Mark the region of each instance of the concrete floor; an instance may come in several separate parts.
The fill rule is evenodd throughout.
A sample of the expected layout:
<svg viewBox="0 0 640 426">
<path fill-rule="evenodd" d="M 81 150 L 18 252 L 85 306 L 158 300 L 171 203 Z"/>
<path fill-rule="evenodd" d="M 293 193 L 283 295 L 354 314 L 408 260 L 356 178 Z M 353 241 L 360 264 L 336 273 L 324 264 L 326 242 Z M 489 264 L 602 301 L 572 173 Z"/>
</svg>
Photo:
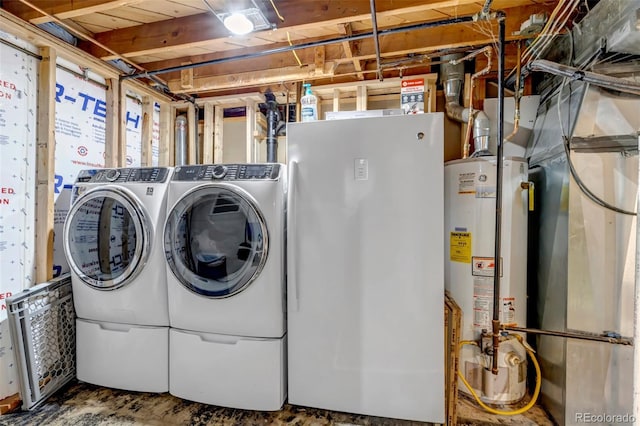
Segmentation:
<svg viewBox="0 0 640 426">
<path fill-rule="evenodd" d="M 78 382 L 72 382 L 32 412 L 22 412 L 0 416 L 0 426 L 102 426 L 141 425 L 158 426 L 181 425 L 197 426 L 222 425 L 294 425 L 307 426 L 336 425 L 417 426 L 425 423 L 350 414 L 287 405 L 279 412 L 258 412 L 230 409 L 196 403 L 179 399 L 168 394 L 137 393 L 110 389 Z M 477 409 L 471 401 L 463 397 L 459 401 L 458 425 L 555 425 L 540 407 L 535 407 L 526 414 L 509 417 L 492 416 Z"/>
</svg>

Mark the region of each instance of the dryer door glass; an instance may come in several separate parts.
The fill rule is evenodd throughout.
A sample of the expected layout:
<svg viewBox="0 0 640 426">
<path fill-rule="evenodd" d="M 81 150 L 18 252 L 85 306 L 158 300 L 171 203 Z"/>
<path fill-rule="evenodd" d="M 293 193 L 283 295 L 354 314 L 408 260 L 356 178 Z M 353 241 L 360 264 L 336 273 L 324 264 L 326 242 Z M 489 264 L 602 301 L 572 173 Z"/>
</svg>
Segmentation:
<svg viewBox="0 0 640 426">
<path fill-rule="evenodd" d="M 164 236 L 166 257 L 171 270 L 178 280 L 189 290 L 207 297 L 216 298 L 228 297 L 245 289 L 261 271 L 267 258 L 268 248 L 268 232 L 263 218 L 249 194 L 237 188 L 212 185 L 194 190 L 183 197 L 174 207 L 168 216 Z"/>
<path fill-rule="evenodd" d="M 65 226 L 65 252 L 71 267 L 82 280 L 93 287 L 102 290 L 111 290 L 127 284 L 143 267 L 147 257 L 149 240 L 146 217 L 127 195 L 113 190 L 98 190 L 86 193 L 75 202 L 68 216 Z"/>
</svg>

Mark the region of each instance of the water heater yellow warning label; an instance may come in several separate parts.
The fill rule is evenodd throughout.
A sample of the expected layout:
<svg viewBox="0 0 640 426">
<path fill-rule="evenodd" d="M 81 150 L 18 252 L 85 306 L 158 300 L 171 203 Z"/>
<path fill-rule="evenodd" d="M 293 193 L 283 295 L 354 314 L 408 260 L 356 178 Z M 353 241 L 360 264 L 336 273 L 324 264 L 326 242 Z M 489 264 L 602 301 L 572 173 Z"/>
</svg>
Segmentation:
<svg viewBox="0 0 640 426">
<path fill-rule="evenodd" d="M 450 232 L 450 260 L 455 262 L 470 263 L 472 258 L 471 253 L 472 246 L 471 233 L 469 232 Z"/>
</svg>

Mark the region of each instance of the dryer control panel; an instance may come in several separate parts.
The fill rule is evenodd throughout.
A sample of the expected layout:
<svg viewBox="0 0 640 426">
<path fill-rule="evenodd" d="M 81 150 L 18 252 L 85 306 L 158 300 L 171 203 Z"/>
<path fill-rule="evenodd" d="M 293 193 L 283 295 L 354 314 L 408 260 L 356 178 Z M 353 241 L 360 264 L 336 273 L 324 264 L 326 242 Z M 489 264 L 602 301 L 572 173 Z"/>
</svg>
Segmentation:
<svg viewBox="0 0 640 426">
<path fill-rule="evenodd" d="M 254 180 L 278 180 L 279 177 L 281 164 L 269 163 L 271 164 L 221 164 L 184 166 L 176 167 L 172 180 L 175 181 L 221 181 Z"/>
<path fill-rule="evenodd" d="M 151 168 L 127 168 L 99 169 L 81 170 L 77 178 L 76 183 L 82 182 L 95 183 L 161 183 L 166 181 L 169 174 L 169 168 L 149 167 Z"/>
</svg>

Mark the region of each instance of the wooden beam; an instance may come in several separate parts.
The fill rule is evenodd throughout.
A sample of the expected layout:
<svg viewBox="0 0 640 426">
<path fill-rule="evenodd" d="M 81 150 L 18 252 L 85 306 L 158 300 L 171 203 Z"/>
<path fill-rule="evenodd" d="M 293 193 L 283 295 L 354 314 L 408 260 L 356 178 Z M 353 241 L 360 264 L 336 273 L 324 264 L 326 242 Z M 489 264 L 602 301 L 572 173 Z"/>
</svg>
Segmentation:
<svg viewBox="0 0 640 426">
<path fill-rule="evenodd" d="M 117 140 L 118 144 L 117 167 L 128 167 L 127 158 L 128 154 L 127 149 L 127 120 L 126 122 L 127 106 L 125 84 L 118 84 L 119 109 L 118 114 Z"/>
<path fill-rule="evenodd" d="M 223 151 L 223 130 L 224 110 L 221 105 L 215 105 L 214 110 L 214 143 L 213 162 L 220 163 L 224 162 Z"/>
<path fill-rule="evenodd" d="M 187 48 L 202 47 L 217 39 L 224 39 L 228 37 L 228 32 L 219 20 L 210 13 L 205 13 L 137 26 L 118 29 L 95 35 L 98 41 L 126 57 L 132 57 L 146 55 L 154 55 Z M 370 0 L 331 0 L 331 7 L 317 0 L 299 0 L 287 2 L 279 7 L 280 12 L 286 19 L 278 31 L 294 34 L 322 26 L 335 27 L 344 23 L 370 20 Z M 390 16 L 418 13 L 435 9 L 458 7 L 466 5 L 476 6 L 478 11 L 482 8 L 477 0 L 403 0 L 399 8 L 395 2 L 385 2 L 377 8 L 378 19 Z M 93 45 L 83 45 L 95 56 L 102 57 L 107 53 Z"/>
<path fill-rule="evenodd" d="M 173 121 L 171 116 L 172 108 L 169 103 L 164 102 L 160 104 L 160 125 L 159 134 L 160 138 L 159 143 L 159 157 L 158 162 L 159 166 L 172 166 L 171 157 L 171 148 L 173 141 L 173 133 L 172 129 Z"/>
<path fill-rule="evenodd" d="M 364 84 L 360 84 L 357 86 L 356 105 L 356 111 L 366 111 L 367 109 L 367 86 Z"/>
<path fill-rule="evenodd" d="M 314 60 L 315 70 L 324 70 L 325 68 L 325 47 L 323 46 L 319 46 L 314 49 L 315 56 Z"/>
<path fill-rule="evenodd" d="M 180 87 L 183 89 L 189 89 L 193 88 L 194 71 L 192 67 L 187 69 L 181 71 L 181 83 Z M 180 65 L 189 65 L 191 64 L 190 60 L 189 62 L 184 62 Z"/>
<path fill-rule="evenodd" d="M 141 162 L 143 167 L 149 167 L 152 165 L 153 157 L 153 150 L 152 146 L 153 140 L 153 127 L 154 105 L 155 101 L 149 96 L 144 96 L 142 103 L 142 160 Z"/>
<path fill-rule="evenodd" d="M 39 52 L 42 57 L 39 65 L 38 86 L 36 172 L 37 179 L 36 196 L 36 244 L 35 248 L 36 266 L 35 284 L 49 281 L 53 276 L 54 205 L 55 157 L 55 114 L 56 106 L 55 102 L 56 84 L 56 50 L 45 46 Z"/>
<path fill-rule="evenodd" d="M 341 44 L 325 46 L 325 66 L 324 73 L 312 73 L 309 68 L 302 69 L 296 65 L 290 54 L 285 53 L 252 60 L 233 61 L 212 66 L 197 67 L 193 88 L 190 93 L 201 91 L 216 90 L 246 86 L 257 86 L 276 83 L 282 80 L 286 81 L 303 80 L 307 81 L 328 76 L 337 77 L 340 73 L 332 74 L 330 64 L 353 62 L 353 60 L 363 61 L 375 59 L 375 48 L 373 39 L 362 40 L 357 55 L 352 58 L 345 58 Z M 421 54 L 453 48 L 490 45 L 494 40 L 488 35 L 479 33 L 477 23 L 468 23 L 418 30 L 407 33 L 385 36 L 383 58 L 392 58 L 400 55 Z M 536 5 L 508 10 L 505 27 L 508 40 L 523 38 L 512 34 L 518 30 L 522 21 L 527 19 L 534 12 L 549 6 Z M 164 74 L 172 91 L 180 92 L 179 73 Z M 203 61 L 240 54 L 240 51 L 232 51 L 222 54 L 206 55 L 196 58 Z M 179 59 L 162 63 L 145 64 L 151 69 L 165 65 L 169 66 L 180 65 Z M 298 54 L 305 63 L 313 60 L 306 48 Z M 252 52 L 253 48 L 242 52 Z"/>
<path fill-rule="evenodd" d="M 30 3 L 59 19 L 69 19 L 94 13 L 103 12 L 125 6 L 131 6 L 142 2 L 146 0 L 118 0 L 114 1 L 94 0 L 69 0 L 63 1 L 41 0 L 29 0 Z M 43 16 L 39 13 L 26 5 L 10 5 L 14 2 L 7 2 L 6 8 L 11 12 L 17 15 L 22 19 L 30 22 L 35 25 L 50 22 L 50 18 Z"/>
<path fill-rule="evenodd" d="M 343 41 L 342 45 L 344 52 L 346 58 L 352 59 L 355 70 L 358 72 L 356 75 L 359 80 L 364 80 L 364 74 L 360 71 L 362 71 L 362 66 L 360 60 L 353 57 L 358 55 L 354 54 L 355 48 L 355 42 Z M 349 36 L 353 35 L 352 27 L 351 23 L 340 24 L 339 28 L 342 27 L 342 31 L 344 35 Z"/>
<path fill-rule="evenodd" d="M 210 101 L 204 104 L 204 119 L 203 142 L 202 164 L 210 164 L 214 162 L 214 114 L 215 107 Z"/>
<path fill-rule="evenodd" d="M 297 66 L 278 69 L 261 70 L 245 73 L 233 73 L 225 75 L 199 78 L 194 79 L 193 87 L 189 89 L 185 89 L 181 87 L 181 82 L 175 80 L 169 82 L 169 89 L 174 93 L 192 93 L 244 87 L 257 86 L 289 81 L 307 80 L 322 77 L 330 77 L 331 74 L 321 69 L 317 69 L 313 66 L 306 66 L 301 68 Z M 327 63 L 325 67 L 331 67 Z"/>
<path fill-rule="evenodd" d="M 332 111 L 335 112 L 340 111 L 340 91 L 338 88 L 334 88 L 336 89 L 333 89 L 333 107 Z"/>
<path fill-rule="evenodd" d="M 120 86 L 118 78 L 107 79 L 106 102 L 105 140 L 105 167 L 119 167 L 119 146 L 118 142 L 119 134 L 119 124 L 120 98 L 119 96 Z"/>
<path fill-rule="evenodd" d="M 436 80 L 431 81 L 424 81 L 428 91 L 428 104 L 427 102 L 428 107 L 427 112 L 431 113 L 437 111 L 436 99 L 437 93 Z"/>
<path fill-rule="evenodd" d="M 255 116 L 256 110 L 254 102 L 248 102 L 246 105 L 246 162 L 251 163 L 255 162 L 256 158 L 255 151 L 256 150 L 254 133 L 255 131 Z"/>
<path fill-rule="evenodd" d="M 67 43 L 32 25 L 26 23 L 0 7 L 0 28 L 4 31 L 29 42 L 38 48 L 49 47 L 55 49 L 57 56 L 63 58 L 80 66 L 87 68 L 106 79 L 113 78 L 118 78 L 121 74 L 119 70 L 97 58 L 90 56 L 84 51 Z M 170 97 L 152 89 L 144 83 L 137 81 L 130 81 L 129 83 L 137 91 L 142 94 L 147 94 L 154 97 L 160 101 L 169 101 Z"/>
</svg>

